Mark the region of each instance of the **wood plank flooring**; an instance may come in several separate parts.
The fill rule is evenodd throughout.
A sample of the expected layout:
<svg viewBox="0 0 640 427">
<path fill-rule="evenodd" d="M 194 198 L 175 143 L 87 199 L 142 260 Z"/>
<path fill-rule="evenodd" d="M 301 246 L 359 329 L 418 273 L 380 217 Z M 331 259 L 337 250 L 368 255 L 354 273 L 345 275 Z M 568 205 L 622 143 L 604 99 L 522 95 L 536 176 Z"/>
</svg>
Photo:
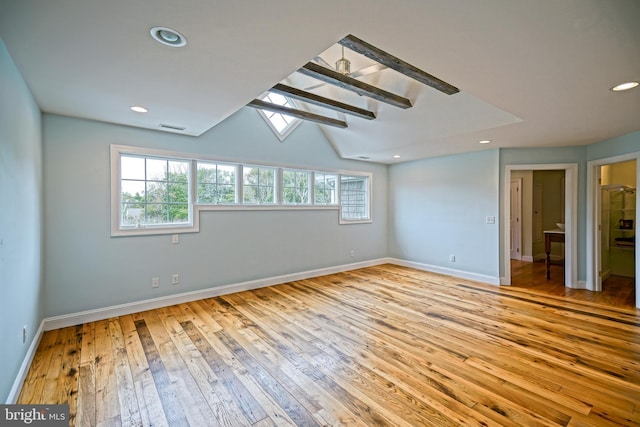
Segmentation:
<svg viewBox="0 0 640 427">
<path fill-rule="evenodd" d="M 19 398 L 20 403 L 70 403 L 73 426 L 141 425 L 146 426 L 487 426 L 640 426 L 640 311 L 609 306 L 517 288 L 501 288 L 392 265 L 383 265 L 173 306 L 52 331 L 45 332 Z"/>
<path fill-rule="evenodd" d="M 573 289 L 565 287 L 563 266 L 559 264 L 551 264 L 551 279 L 546 281 L 546 267 L 544 261 L 530 262 L 511 260 L 512 278 L 512 287 L 518 287 L 546 294 L 563 296 L 582 301 L 590 301 L 606 305 L 635 309 L 635 279 L 621 276 L 610 276 L 603 284 L 602 292 L 594 292 L 582 289 Z"/>
</svg>

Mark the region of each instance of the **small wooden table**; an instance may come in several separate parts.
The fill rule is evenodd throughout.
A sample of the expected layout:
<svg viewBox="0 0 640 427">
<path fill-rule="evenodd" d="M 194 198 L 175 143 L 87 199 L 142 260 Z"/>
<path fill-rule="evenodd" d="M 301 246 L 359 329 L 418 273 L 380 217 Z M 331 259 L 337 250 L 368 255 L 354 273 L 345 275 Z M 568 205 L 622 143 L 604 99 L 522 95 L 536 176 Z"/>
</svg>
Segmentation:
<svg viewBox="0 0 640 427">
<path fill-rule="evenodd" d="M 552 242 L 565 243 L 565 231 L 561 229 L 555 229 L 551 230 L 544 231 L 545 241 L 546 265 L 546 279 L 549 280 L 550 278 L 550 266 L 551 258 L 550 260 L 551 246 Z"/>
</svg>

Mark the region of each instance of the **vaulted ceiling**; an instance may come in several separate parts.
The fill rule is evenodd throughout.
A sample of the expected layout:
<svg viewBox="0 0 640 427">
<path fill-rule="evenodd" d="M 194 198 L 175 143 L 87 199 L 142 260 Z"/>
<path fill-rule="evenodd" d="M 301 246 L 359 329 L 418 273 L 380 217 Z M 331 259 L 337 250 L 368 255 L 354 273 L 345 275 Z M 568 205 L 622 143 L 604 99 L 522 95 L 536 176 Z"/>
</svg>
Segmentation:
<svg viewBox="0 0 640 427">
<path fill-rule="evenodd" d="M 540 147 L 583 145 L 640 130 L 640 88 L 617 94 L 609 89 L 619 83 L 640 79 L 640 0 L 488 0 L 468 2 L 445 0 L 419 0 L 413 1 L 355 0 L 304 2 L 293 0 L 248 1 L 168 0 L 142 1 L 24 0 L 0 2 L 0 35 L 43 111 L 158 130 L 162 124 L 185 129 L 177 132 L 198 137 L 280 82 L 375 112 L 376 120 L 351 116 L 303 102 L 300 108 L 347 122 L 347 129 L 318 125 L 341 157 L 390 163 L 496 147 Z M 376 63 L 345 48 L 345 55 L 360 80 L 411 100 L 412 108 L 402 109 L 323 83 L 295 71 L 310 61 L 332 67 L 342 54 L 338 41 L 350 33 L 459 88 L 461 92 L 449 96 L 389 69 L 371 68 Z M 155 26 L 171 27 L 184 35 L 189 43 L 181 49 L 162 45 L 153 40 L 148 30 Z M 146 114 L 133 113 L 128 107 L 141 104 L 149 110 Z M 477 144 L 487 138 L 492 144 Z"/>
</svg>

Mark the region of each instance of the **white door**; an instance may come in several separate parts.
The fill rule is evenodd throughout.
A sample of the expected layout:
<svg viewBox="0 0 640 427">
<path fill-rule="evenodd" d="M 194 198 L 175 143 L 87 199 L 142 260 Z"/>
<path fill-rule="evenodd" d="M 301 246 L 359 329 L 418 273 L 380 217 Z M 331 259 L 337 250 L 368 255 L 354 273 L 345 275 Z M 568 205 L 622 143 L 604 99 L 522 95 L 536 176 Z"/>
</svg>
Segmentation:
<svg viewBox="0 0 640 427">
<path fill-rule="evenodd" d="M 522 253 L 521 249 L 522 241 L 522 211 L 521 213 L 522 207 L 521 190 L 522 180 L 520 179 L 511 179 L 510 196 L 510 257 L 511 259 L 520 260 L 522 259 Z"/>
</svg>

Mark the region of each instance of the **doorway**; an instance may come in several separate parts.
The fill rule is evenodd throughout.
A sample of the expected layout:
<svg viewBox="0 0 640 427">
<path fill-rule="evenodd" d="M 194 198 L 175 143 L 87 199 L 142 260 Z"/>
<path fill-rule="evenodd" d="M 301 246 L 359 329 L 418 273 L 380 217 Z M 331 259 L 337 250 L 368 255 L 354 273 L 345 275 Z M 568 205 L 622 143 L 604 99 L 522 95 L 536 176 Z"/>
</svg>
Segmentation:
<svg viewBox="0 0 640 427">
<path fill-rule="evenodd" d="M 563 211 L 564 217 L 554 218 L 553 223 L 564 223 L 564 259 L 563 278 L 564 286 L 571 288 L 584 288 L 584 283 L 577 283 L 577 238 L 576 234 L 577 226 L 577 180 L 578 164 L 569 164 L 506 165 L 505 169 L 503 197 L 503 205 L 504 219 L 502 232 L 503 240 L 501 247 L 501 257 L 504 274 L 501 281 L 501 285 L 512 285 L 511 256 L 511 227 L 512 223 L 511 212 L 511 180 L 517 178 L 527 171 L 562 171 L 564 175 L 564 184 L 561 189 L 561 198 L 559 202 Z M 523 234 L 522 258 L 527 261 L 532 260 L 535 255 L 533 251 L 527 254 L 527 234 Z M 532 236 L 535 231 L 533 225 L 534 218 L 533 209 L 531 209 Z M 528 209 L 523 206 L 522 215 L 524 217 Z M 541 223 L 542 232 L 545 228 L 545 224 Z M 523 205 L 528 198 L 524 197 Z"/>
<path fill-rule="evenodd" d="M 594 214 L 594 223 L 596 242 L 594 246 L 595 270 L 593 277 L 593 290 L 614 294 L 620 297 L 625 297 L 636 302 L 636 306 L 640 306 L 640 300 L 636 278 L 638 269 L 636 237 L 637 221 L 637 202 L 636 192 L 638 177 L 638 160 L 634 158 L 627 160 L 616 158 L 603 163 L 593 166 L 595 183 L 594 188 L 595 197 Z"/>
<path fill-rule="evenodd" d="M 632 279 L 636 307 L 640 308 L 640 287 L 637 279 L 640 269 L 638 242 L 635 238 L 636 230 L 636 214 L 640 202 L 636 196 L 636 190 L 640 181 L 640 152 L 591 161 L 587 165 L 587 255 L 587 289 L 600 292 L 607 285 L 607 279 L 626 279 L 627 283 Z M 608 283 L 611 286 L 620 286 L 619 280 Z M 620 292 L 628 291 L 628 286 L 622 285 Z"/>
</svg>

